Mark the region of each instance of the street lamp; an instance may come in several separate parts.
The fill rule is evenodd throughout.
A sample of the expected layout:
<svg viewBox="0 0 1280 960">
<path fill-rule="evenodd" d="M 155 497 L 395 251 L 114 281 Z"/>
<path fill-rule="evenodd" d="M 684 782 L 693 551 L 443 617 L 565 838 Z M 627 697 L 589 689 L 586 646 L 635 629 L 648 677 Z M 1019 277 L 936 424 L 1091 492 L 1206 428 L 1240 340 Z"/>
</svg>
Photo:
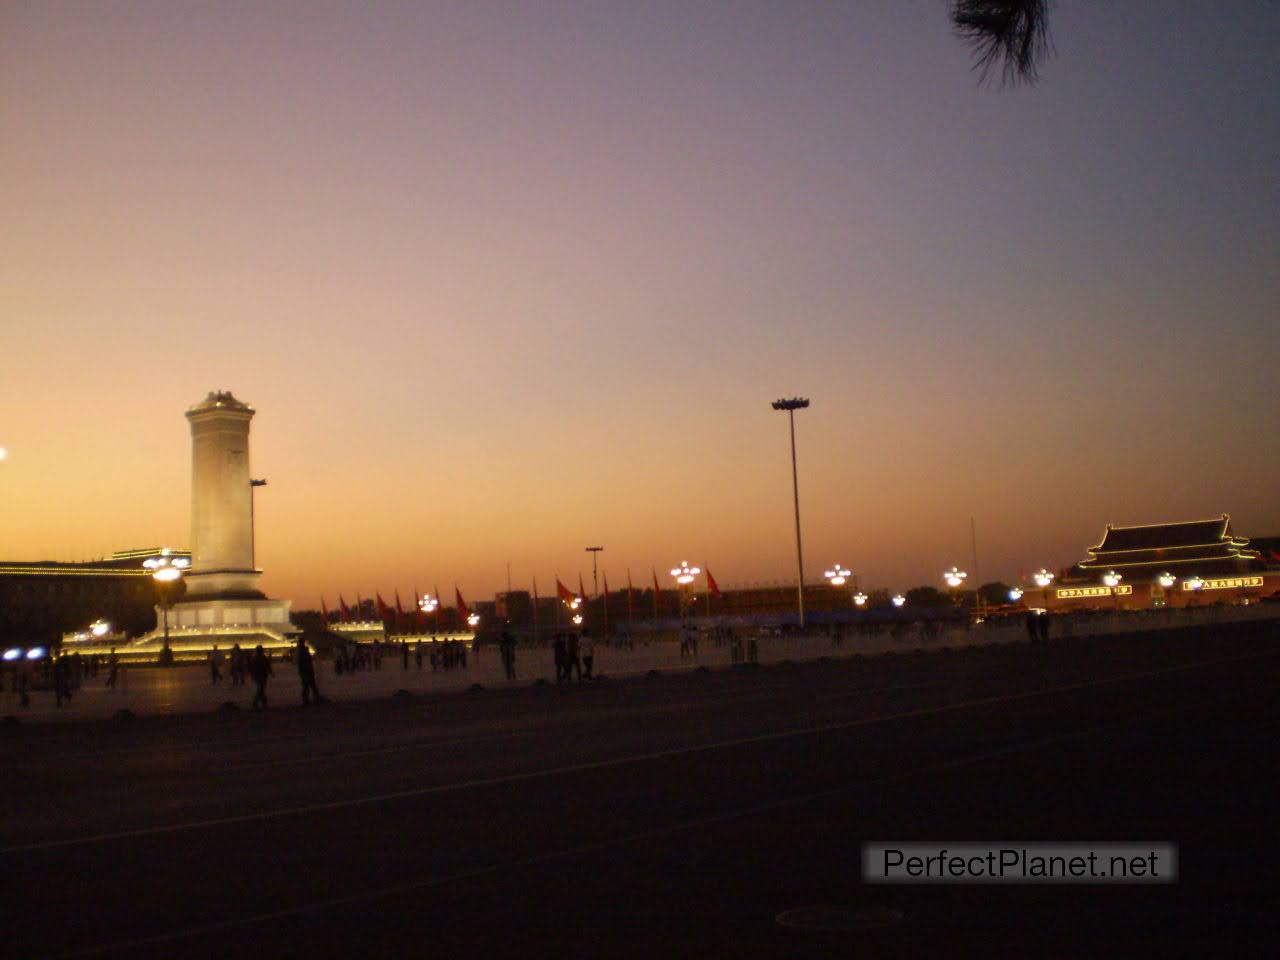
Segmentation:
<svg viewBox="0 0 1280 960">
<path fill-rule="evenodd" d="M 576 614 L 571 618 L 574 626 L 580 626 L 583 622 L 583 618 L 581 614 Z"/>
<path fill-rule="evenodd" d="M 1048 610 L 1047 591 L 1056 576 L 1043 567 L 1032 575 L 1032 579 L 1042 592 L 1042 606 Z"/>
<path fill-rule="evenodd" d="M 895 594 L 892 598 L 892 603 L 896 608 L 900 608 L 904 606 L 906 602 L 906 597 L 900 594 Z"/>
<path fill-rule="evenodd" d="M 99 618 L 92 623 L 89 628 L 90 633 L 96 638 L 102 638 L 110 632 L 112 625 L 108 622 Z"/>
<path fill-rule="evenodd" d="M 478 626 L 481 619 L 479 613 L 471 613 L 467 618 L 467 625 L 474 629 Z"/>
<path fill-rule="evenodd" d="M 163 620 L 163 645 L 160 657 L 161 663 L 167 665 L 172 663 L 172 652 L 170 646 L 168 611 L 172 604 L 172 591 L 190 563 L 189 559 L 182 557 L 172 557 L 170 548 L 164 548 L 158 556 L 148 558 L 143 564 L 144 568 L 151 570 L 151 574 L 158 587 L 160 597 Z"/>
<path fill-rule="evenodd" d="M 1013 603 L 1020 601 L 1023 595 L 1023 591 L 1020 587 L 1014 586 L 1008 592 L 1008 599 Z"/>
<path fill-rule="evenodd" d="M 592 546 L 585 548 L 585 551 L 592 553 L 593 567 L 593 596 L 599 597 L 599 586 L 597 562 L 598 553 L 604 550 L 604 546 Z"/>
<path fill-rule="evenodd" d="M 824 577 L 830 582 L 832 586 L 838 587 L 846 584 L 847 578 L 851 575 L 851 571 L 842 567 L 839 563 L 832 568 L 824 572 Z"/>
<path fill-rule="evenodd" d="M 438 634 L 438 614 L 439 600 L 428 593 L 419 598 L 418 604 L 419 608 L 424 614 L 433 616 L 433 632 Z"/>
<path fill-rule="evenodd" d="M 1117 589 L 1124 576 L 1112 570 L 1104 574 L 1102 579 L 1105 586 L 1109 588 L 1113 597 L 1114 605 L 1118 611 L 1120 604 Z"/>
<path fill-rule="evenodd" d="M 804 588 L 804 571 L 798 498 L 798 478 L 796 460 L 794 421 L 794 410 L 809 408 L 810 402 L 807 398 L 798 398 L 780 399 L 772 403 L 773 409 L 788 412 L 790 432 L 792 466 L 793 470 L 793 493 L 798 565 L 798 613 L 800 630 L 805 628 Z"/>
<path fill-rule="evenodd" d="M 1204 585 L 1204 580 L 1197 575 L 1193 575 L 1184 582 L 1187 588 L 1193 591 L 1198 591 L 1202 589 Z"/>
<path fill-rule="evenodd" d="M 868 596 L 862 592 L 858 592 L 853 597 L 853 601 L 858 608 L 864 607 L 868 600 Z"/>
<path fill-rule="evenodd" d="M 1176 584 L 1176 579 L 1172 573 L 1166 571 L 1158 576 L 1157 581 L 1164 592 L 1166 592 L 1166 597 L 1161 601 L 1165 605 L 1169 605 L 1172 598 L 1168 593 Z"/>
<path fill-rule="evenodd" d="M 959 607 L 959 589 L 967 578 L 967 573 L 954 566 L 943 573 L 943 579 L 951 591 L 952 595 L 953 604 Z"/>
<path fill-rule="evenodd" d="M 687 561 L 682 561 L 679 566 L 671 569 L 670 574 L 676 581 L 678 585 L 679 611 L 679 617 L 683 619 L 687 606 L 687 595 L 689 586 L 701 572 L 700 568 L 689 565 Z"/>
</svg>

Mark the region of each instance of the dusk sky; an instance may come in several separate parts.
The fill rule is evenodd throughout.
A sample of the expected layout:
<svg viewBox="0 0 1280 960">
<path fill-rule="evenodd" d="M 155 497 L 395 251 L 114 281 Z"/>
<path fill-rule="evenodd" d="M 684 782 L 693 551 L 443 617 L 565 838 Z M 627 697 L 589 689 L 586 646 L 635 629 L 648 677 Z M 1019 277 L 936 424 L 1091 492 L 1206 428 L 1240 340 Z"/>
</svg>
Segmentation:
<svg viewBox="0 0 1280 960">
<path fill-rule="evenodd" d="M 125 547 L 189 544 L 190 444 L 184 409 L 218 388 L 253 404 L 252 472 L 271 481 L 258 495 L 258 558 L 266 591 L 303 607 L 416 586 L 483 599 L 504 586 L 508 561 L 515 587 L 591 578 L 586 546 L 598 544 L 613 588 L 685 559 L 711 568 L 722 586 L 795 576 L 787 421 L 769 402 L 798 393 L 813 400 L 797 417 L 801 507 L 808 577 L 840 560 L 869 588 L 934 584 L 952 563 L 970 568 L 969 519 L 975 517 L 982 580 L 1078 561 L 1105 526 L 1230 514 L 1242 535 L 1280 535 L 1280 381 L 1280 3 L 1058 2 L 1052 9 L 1053 56 L 1035 87 L 981 86 L 939 0 L 511 3 L 6 3 L 0 6 L 0 433 L 0 560 L 82 559 Z"/>
</svg>

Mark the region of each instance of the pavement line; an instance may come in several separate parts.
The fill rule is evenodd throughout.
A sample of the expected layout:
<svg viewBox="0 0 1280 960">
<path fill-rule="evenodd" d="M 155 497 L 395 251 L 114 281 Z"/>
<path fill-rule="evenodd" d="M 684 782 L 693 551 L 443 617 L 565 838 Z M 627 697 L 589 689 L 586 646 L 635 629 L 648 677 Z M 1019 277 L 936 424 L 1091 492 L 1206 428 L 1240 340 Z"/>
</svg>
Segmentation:
<svg viewBox="0 0 1280 960">
<path fill-rule="evenodd" d="M 937 715 L 1166 675 L 1209 666 L 1253 660 L 1274 655 L 1275 651 L 1267 650 L 1260 653 L 1213 659 L 1038 690 L 999 695 L 844 722 L 787 730 L 551 768 L 447 784 L 434 785 L 353 798 L 280 808 L 252 813 L 126 830 L 81 837 L 19 844 L 0 849 L 0 856 L 34 852 L 146 837 L 346 809 L 383 803 L 605 769 L 749 745 L 786 740 L 901 720 Z"/>
<path fill-rule="evenodd" d="M 492 863 L 445 875 L 420 879 L 254 915 L 240 917 L 92 947 L 57 955 L 53 960 L 68 960 L 123 951 L 220 933 L 232 929 L 328 911 L 345 906 L 366 903 L 521 868 L 535 866 L 631 844 L 662 839 L 682 833 L 795 806 L 836 797 L 855 791 L 907 780 L 917 776 L 956 769 L 991 760 L 1054 746 L 1117 730 L 1133 731 L 1132 719 L 1125 719 L 1118 723 L 1100 725 L 925 765 L 914 769 L 804 794 L 765 801 L 724 813 L 684 821 L 661 827 L 507 861 Z M 1161 713 L 1168 714 L 1202 704 L 1198 702 Z"/>
</svg>

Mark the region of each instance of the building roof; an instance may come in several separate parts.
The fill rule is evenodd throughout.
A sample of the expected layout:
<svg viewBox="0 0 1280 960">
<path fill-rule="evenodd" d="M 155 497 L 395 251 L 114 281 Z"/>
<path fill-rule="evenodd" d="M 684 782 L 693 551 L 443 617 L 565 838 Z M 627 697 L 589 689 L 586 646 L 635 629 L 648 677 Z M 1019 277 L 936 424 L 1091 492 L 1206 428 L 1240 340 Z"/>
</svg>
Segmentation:
<svg viewBox="0 0 1280 960">
<path fill-rule="evenodd" d="M 1258 552 L 1249 548 L 1249 541 L 1232 534 L 1229 515 L 1225 514 L 1213 519 L 1173 523 L 1132 526 L 1107 526 L 1102 541 L 1088 551 L 1090 556 L 1077 565 L 1077 569 L 1087 571 L 1101 568 L 1146 567 L 1175 564 L 1200 566 L 1206 564 L 1249 565 L 1258 559 Z"/>
<path fill-rule="evenodd" d="M 1234 540 L 1230 530 L 1230 517 L 1224 514 L 1219 517 L 1209 520 L 1135 526 L 1107 526 L 1102 543 L 1091 549 L 1091 553 L 1179 548 L 1222 544 Z"/>
</svg>

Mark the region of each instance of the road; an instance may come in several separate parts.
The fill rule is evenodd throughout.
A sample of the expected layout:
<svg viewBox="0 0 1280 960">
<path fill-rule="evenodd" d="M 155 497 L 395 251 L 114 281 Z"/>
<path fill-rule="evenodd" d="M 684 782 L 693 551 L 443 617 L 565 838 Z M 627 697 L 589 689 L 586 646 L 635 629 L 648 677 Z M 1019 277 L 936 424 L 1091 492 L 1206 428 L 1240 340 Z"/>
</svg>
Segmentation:
<svg viewBox="0 0 1280 960">
<path fill-rule="evenodd" d="M 5 780 L 0 846 L 7 927 L 2 949 L 16 956 L 229 957 L 393 954 L 504 957 L 553 951 L 562 956 L 923 956 L 975 950 L 1045 954 L 1257 951 L 1277 935 L 1280 836 L 1274 828 L 1276 694 L 1280 665 L 1274 626 L 1258 623 L 1235 626 L 610 680 L 571 688 L 517 688 L 272 711 L 12 727 L 0 741 Z M 1170 886 L 869 886 L 860 880 L 859 851 L 865 840 L 1169 840 L 1180 846 L 1181 880 Z M 778 925 L 782 910 L 830 904 L 858 930 L 817 932 Z"/>
</svg>

